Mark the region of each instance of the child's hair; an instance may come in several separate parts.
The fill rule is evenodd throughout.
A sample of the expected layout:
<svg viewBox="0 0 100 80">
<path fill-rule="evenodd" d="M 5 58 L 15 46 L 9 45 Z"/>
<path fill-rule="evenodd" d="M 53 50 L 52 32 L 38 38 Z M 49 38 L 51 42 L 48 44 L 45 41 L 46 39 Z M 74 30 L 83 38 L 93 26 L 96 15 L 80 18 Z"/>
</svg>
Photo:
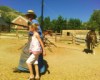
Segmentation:
<svg viewBox="0 0 100 80">
<path fill-rule="evenodd" d="M 35 28 L 35 30 L 38 30 L 38 25 L 33 23 L 31 26 L 31 28 Z"/>
</svg>

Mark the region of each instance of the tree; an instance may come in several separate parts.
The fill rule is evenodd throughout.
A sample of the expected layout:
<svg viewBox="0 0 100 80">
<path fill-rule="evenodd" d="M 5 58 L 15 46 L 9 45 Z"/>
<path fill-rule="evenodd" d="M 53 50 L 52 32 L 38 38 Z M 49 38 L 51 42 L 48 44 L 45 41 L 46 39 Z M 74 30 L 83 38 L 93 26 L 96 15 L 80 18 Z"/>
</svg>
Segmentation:
<svg viewBox="0 0 100 80">
<path fill-rule="evenodd" d="M 51 22 L 51 26 L 54 33 L 55 32 L 57 27 L 56 23 L 57 25 L 57 20 L 55 19 L 54 18 Z"/>
<path fill-rule="evenodd" d="M 0 10 L 1 16 L 6 23 L 10 23 L 8 24 L 9 26 L 5 29 L 8 30 L 9 30 L 9 33 L 11 28 L 10 24 L 13 19 L 20 15 L 21 15 L 23 14 L 9 7 L 5 6 L 0 6 Z"/>
<path fill-rule="evenodd" d="M 45 17 L 44 20 L 44 27 L 43 25 L 44 30 L 53 30 L 55 33 L 55 31 L 60 32 L 63 30 L 70 29 L 81 29 L 82 28 L 83 30 L 83 26 L 82 23 L 80 19 L 76 19 L 72 18 L 68 20 L 62 17 L 63 16 L 58 16 L 58 18 L 56 19 L 50 20 L 50 17 Z M 38 21 L 41 22 L 41 17 L 40 18 L 39 16 Z"/>
<path fill-rule="evenodd" d="M 89 21 L 89 25 L 91 28 L 95 28 L 100 29 L 100 10 L 94 10 L 93 14 L 91 16 Z"/>
<path fill-rule="evenodd" d="M 4 11 L 5 12 L 15 12 L 17 11 L 7 6 L 0 6 L 0 10 Z"/>
<path fill-rule="evenodd" d="M 40 25 L 41 23 L 41 15 L 39 18 L 38 16 L 38 21 Z"/>
<path fill-rule="evenodd" d="M 43 30 L 50 30 L 52 28 L 51 25 L 50 17 L 45 17 L 44 21 L 44 25 Z"/>
<path fill-rule="evenodd" d="M 81 23 L 80 19 L 76 19 L 72 18 L 70 20 L 69 18 L 68 24 L 68 28 L 71 29 L 80 29 L 82 26 L 82 21 Z"/>
<path fill-rule="evenodd" d="M 58 16 L 58 18 L 56 22 L 56 28 L 57 32 L 62 32 L 60 31 L 66 28 L 66 21 L 62 16 Z"/>
</svg>

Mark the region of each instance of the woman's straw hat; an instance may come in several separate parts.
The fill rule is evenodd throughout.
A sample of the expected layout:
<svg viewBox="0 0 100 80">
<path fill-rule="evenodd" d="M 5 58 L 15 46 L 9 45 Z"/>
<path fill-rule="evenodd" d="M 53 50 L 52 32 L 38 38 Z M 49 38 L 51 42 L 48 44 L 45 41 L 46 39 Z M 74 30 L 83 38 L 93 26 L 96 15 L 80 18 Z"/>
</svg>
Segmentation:
<svg viewBox="0 0 100 80">
<path fill-rule="evenodd" d="M 25 15 L 26 17 L 35 19 L 37 16 L 33 10 L 28 10 L 26 14 Z"/>
</svg>

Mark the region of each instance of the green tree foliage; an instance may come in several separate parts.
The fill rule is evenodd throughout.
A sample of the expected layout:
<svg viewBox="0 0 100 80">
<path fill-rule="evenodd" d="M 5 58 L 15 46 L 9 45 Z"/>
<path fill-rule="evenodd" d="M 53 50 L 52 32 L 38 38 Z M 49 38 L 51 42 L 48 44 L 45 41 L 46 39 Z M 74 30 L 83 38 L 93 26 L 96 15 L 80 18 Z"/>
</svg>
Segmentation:
<svg viewBox="0 0 100 80">
<path fill-rule="evenodd" d="M 82 27 L 80 27 L 86 30 L 90 28 L 88 25 L 90 24 L 88 22 L 84 22 L 83 24 L 82 22 Z"/>
<path fill-rule="evenodd" d="M 41 24 L 41 17 L 41 16 L 37 18 L 39 19 L 37 19 L 40 24 Z"/>
<path fill-rule="evenodd" d="M 55 33 L 57 26 L 56 23 L 57 25 L 57 20 L 55 19 L 54 18 L 51 22 L 51 28 Z"/>
<path fill-rule="evenodd" d="M 4 26 L 2 27 L 6 29 L 6 31 L 9 31 L 9 33 L 11 28 L 9 27 L 11 27 L 10 24 L 9 23 L 15 18 L 20 15 L 22 15 L 22 13 L 18 12 L 15 10 L 9 7 L 5 6 L 0 6 L 0 12 L 2 19 L 10 26 Z M 5 27 L 6 27 L 7 28 L 5 28 Z"/>
<path fill-rule="evenodd" d="M 15 10 L 9 7 L 5 6 L 0 6 L 0 10 L 7 12 L 17 12 Z"/>
<path fill-rule="evenodd" d="M 6 22 L 10 22 L 19 15 L 22 15 L 22 13 L 18 12 L 15 10 L 9 7 L 5 6 L 0 6 L 0 12 L 2 16 L 2 17 Z"/>
<path fill-rule="evenodd" d="M 50 29 L 48 30 L 52 29 L 51 26 L 51 24 L 50 17 L 46 17 L 44 20 L 44 30 Z"/>
<path fill-rule="evenodd" d="M 100 10 L 94 10 L 93 14 L 92 14 L 88 23 L 89 23 L 89 26 L 93 28 L 100 29 Z"/>
<path fill-rule="evenodd" d="M 70 29 L 79 29 L 83 28 L 81 20 L 72 18 L 68 20 L 62 17 L 63 16 L 58 16 L 58 18 L 56 19 L 50 20 L 50 17 L 45 17 L 44 20 L 44 27 L 43 25 L 44 30 L 53 30 L 55 33 L 55 31 L 60 32 L 63 30 Z M 41 24 L 41 18 L 39 17 L 38 19 Z"/>
<path fill-rule="evenodd" d="M 57 32 L 62 32 L 60 31 L 66 28 L 66 21 L 62 16 L 58 16 L 58 18 L 56 24 L 56 28 Z"/>
<path fill-rule="evenodd" d="M 71 18 L 70 20 L 69 18 L 68 24 L 68 28 L 71 29 L 81 29 L 82 25 L 82 21 L 81 23 L 80 19 L 75 19 Z"/>
</svg>

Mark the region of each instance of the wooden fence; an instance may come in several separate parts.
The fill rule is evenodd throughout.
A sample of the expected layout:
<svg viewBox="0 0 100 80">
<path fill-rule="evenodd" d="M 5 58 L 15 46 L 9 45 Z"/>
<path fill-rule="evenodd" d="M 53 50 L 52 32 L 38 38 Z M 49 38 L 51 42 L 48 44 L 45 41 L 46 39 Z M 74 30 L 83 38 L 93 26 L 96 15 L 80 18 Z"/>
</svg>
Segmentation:
<svg viewBox="0 0 100 80">
<path fill-rule="evenodd" d="M 73 35 L 68 36 L 66 35 L 67 36 L 60 34 L 62 33 L 55 33 L 55 42 L 60 41 L 69 41 L 73 44 L 80 44 L 85 43 L 85 39 L 86 35 L 80 35 L 78 34 L 73 36 Z M 98 34 L 98 36 L 97 41 L 100 42 L 100 38 Z"/>
<path fill-rule="evenodd" d="M 73 44 L 80 44 L 85 43 L 85 35 L 78 35 L 80 34 L 73 36 L 74 35 L 69 36 L 65 35 L 67 36 L 60 34 L 62 33 L 53 33 L 53 39 L 52 37 L 48 37 L 48 38 L 51 42 L 52 40 L 56 42 L 61 41 L 69 41 Z M 18 39 L 24 39 L 28 38 L 28 34 L 26 33 L 23 34 L 18 32 L 19 33 L 0 33 L 0 38 L 8 38 L 13 39 L 11 38 Z M 98 35 L 98 42 L 100 42 L 100 37 Z M 51 39 L 50 40 L 50 38 L 51 38 Z"/>
</svg>

